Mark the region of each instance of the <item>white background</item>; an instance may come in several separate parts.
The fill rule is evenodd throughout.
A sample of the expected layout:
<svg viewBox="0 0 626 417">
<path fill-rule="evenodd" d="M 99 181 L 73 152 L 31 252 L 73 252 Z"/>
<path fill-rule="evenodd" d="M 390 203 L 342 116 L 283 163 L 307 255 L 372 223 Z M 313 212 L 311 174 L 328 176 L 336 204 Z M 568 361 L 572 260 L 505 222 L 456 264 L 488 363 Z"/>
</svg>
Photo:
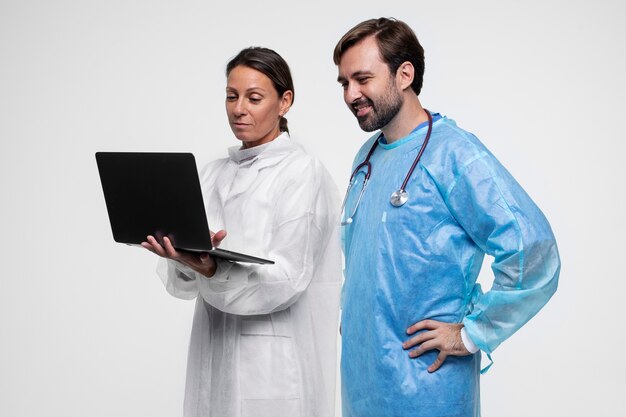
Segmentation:
<svg viewBox="0 0 626 417">
<path fill-rule="evenodd" d="M 0 0 L 0 223 L 2 267 L 0 274 L 0 416 L 172 416 L 181 415 L 187 347 L 194 304 L 169 297 L 154 272 L 155 260 L 150 253 L 113 243 L 94 158 L 95 151 L 192 151 L 201 162 L 226 155 L 226 147 L 236 144 L 227 124 L 224 109 L 225 63 L 242 48 L 253 44 L 274 48 L 289 62 L 296 82 L 295 104 L 288 116 L 292 133 L 326 164 L 341 190 L 345 188 L 353 155 L 366 137 L 343 104 L 331 50 L 341 35 L 360 20 L 389 15 L 404 20 L 415 30 L 426 51 L 427 66 L 422 101 L 426 107 L 455 119 L 459 125 L 476 134 L 515 176 L 546 214 L 558 239 L 563 265 L 559 290 L 547 307 L 531 322 L 494 352 L 495 365 L 482 379 L 483 416 L 619 416 L 626 407 L 626 385 L 624 308 L 626 295 L 625 250 L 625 152 L 623 128 L 626 63 L 626 7 L 622 1 L 340 1 L 299 4 L 293 1 L 190 1 L 130 0 L 88 1 Z"/>
</svg>

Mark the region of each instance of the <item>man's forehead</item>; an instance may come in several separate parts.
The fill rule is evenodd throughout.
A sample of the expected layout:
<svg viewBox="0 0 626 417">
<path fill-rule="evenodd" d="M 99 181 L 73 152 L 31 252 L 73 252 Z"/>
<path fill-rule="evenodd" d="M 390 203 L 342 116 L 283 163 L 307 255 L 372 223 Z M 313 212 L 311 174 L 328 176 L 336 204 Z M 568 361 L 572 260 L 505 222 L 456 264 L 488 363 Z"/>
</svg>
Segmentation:
<svg viewBox="0 0 626 417">
<path fill-rule="evenodd" d="M 386 64 L 382 61 L 377 43 L 374 37 L 368 37 L 357 43 L 345 51 L 341 58 L 338 68 L 339 78 L 350 78 L 363 73 L 373 73 L 377 71 L 382 67 L 386 67 Z"/>
</svg>

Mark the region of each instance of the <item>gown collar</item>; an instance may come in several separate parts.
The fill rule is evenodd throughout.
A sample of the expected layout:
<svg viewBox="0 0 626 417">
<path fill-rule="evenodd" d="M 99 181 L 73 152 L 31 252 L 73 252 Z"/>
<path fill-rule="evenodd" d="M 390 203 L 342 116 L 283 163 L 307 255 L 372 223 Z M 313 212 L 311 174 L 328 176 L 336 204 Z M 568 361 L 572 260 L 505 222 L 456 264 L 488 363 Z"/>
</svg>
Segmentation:
<svg viewBox="0 0 626 417">
<path fill-rule="evenodd" d="M 425 121 L 412 130 L 407 136 L 396 141 L 388 144 L 381 130 L 381 132 L 377 139 L 379 146 L 383 149 L 387 150 L 396 148 L 401 146 L 406 143 L 411 141 L 416 138 L 424 135 L 428 128 L 428 121 Z M 435 113 L 431 112 L 433 120 L 433 125 L 442 117 L 440 113 Z"/>
<path fill-rule="evenodd" d="M 287 132 L 284 132 L 269 143 L 241 150 L 240 146 L 235 146 L 228 149 L 229 155 L 229 163 L 233 171 L 232 175 L 222 175 L 217 178 L 218 188 L 223 203 L 241 194 L 249 191 L 260 171 L 274 166 L 278 164 L 299 147 L 289 136 Z M 236 176 L 237 180 L 233 181 Z"/>
<path fill-rule="evenodd" d="M 242 148 L 239 146 L 235 146 L 228 148 L 229 159 L 238 164 L 244 164 L 248 162 L 251 162 L 259 158 L 270 157 L 275 156 L 279 154 L 283 154 L 293 148 L 288 132 L 282 132 L 280 135 L 270 142 L 250 148 Z"/>
</svg>

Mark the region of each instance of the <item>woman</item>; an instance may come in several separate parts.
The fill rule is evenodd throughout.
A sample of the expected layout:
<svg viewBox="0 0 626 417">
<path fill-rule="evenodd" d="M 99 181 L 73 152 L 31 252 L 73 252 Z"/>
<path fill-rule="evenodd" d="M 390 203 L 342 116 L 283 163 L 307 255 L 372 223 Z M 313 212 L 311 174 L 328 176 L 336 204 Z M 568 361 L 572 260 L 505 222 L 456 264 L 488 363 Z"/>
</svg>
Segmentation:
<svg viewBox="0 0 626 417">
<path fill-rule="evenodd" d="M 213 236 L 214 243 L 275 261 L 273 265 L 240 264 L 175 250 L 166 237 L 160 244 L 151 236 L 142 244 L 145 248 L 167 259 L 161 261 L 158 272 L 172 296 L 188 299 L 197 298 L 189 352 L 184 413 L 186 417 L 330 416 L 334 414 L 336 337 L 341 266 L 338 232 L 339 204 L 336 188 L 323 166 L 289 137 L 285 115 L 293 102 L 294 90 L 288 64 L 275 52 L 265 48 L 249 48 L 242 51 L 227 64 L 226 109 L 231 129 L 242 145 L 229 149 L 229 157 L 208 164 L 201 176 L 209 223 L 222 229 Z"/>
</svg>

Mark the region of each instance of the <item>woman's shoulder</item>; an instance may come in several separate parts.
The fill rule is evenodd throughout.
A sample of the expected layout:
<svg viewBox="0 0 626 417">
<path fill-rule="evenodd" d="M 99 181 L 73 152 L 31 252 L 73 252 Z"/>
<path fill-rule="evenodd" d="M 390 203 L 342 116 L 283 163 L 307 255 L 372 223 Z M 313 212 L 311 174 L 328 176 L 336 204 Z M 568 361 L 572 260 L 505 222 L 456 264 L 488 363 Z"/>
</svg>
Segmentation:
<svg viewBox="0 0 626 417">
<path fill-rule="evenodd" d="M 293 147 L 287 158 L 285 158 L 285 169 L 299 173 L 302 175 L 308 174 L 314 176 L 330 176 L 329 172 L 319 157 L 318 157 L 307 150 L 304 144 L 297 140 L 292 139 L 293 143 Z"/>
<path fill-rule="evenodd" d="M 288 194 L 289 198 L 282 198 L 276 203 L 285 206 L 287 200 L 298 200 L 300 205 L 305 202 L 307 209 L 320 214 L 327 213 L 333 213 L 340 205 L 338 189 L 330 173 L 319 158 L 310 152 L 298 141 L 294 140 L 292 149 L 288 156 L 279 165 L 275 166 L 276 172 L 274 179 L 273 187 L 282 197 Z"/>
<path fill-rule="evenodd" d="M 221 158 L 219 159 L 213 160 L 204 164 L 200 170 L 200 175 L 199 176 L 201 180 L 205 180 L 219 174 L 229 162 L 229 158 Z"/>
</svg>

